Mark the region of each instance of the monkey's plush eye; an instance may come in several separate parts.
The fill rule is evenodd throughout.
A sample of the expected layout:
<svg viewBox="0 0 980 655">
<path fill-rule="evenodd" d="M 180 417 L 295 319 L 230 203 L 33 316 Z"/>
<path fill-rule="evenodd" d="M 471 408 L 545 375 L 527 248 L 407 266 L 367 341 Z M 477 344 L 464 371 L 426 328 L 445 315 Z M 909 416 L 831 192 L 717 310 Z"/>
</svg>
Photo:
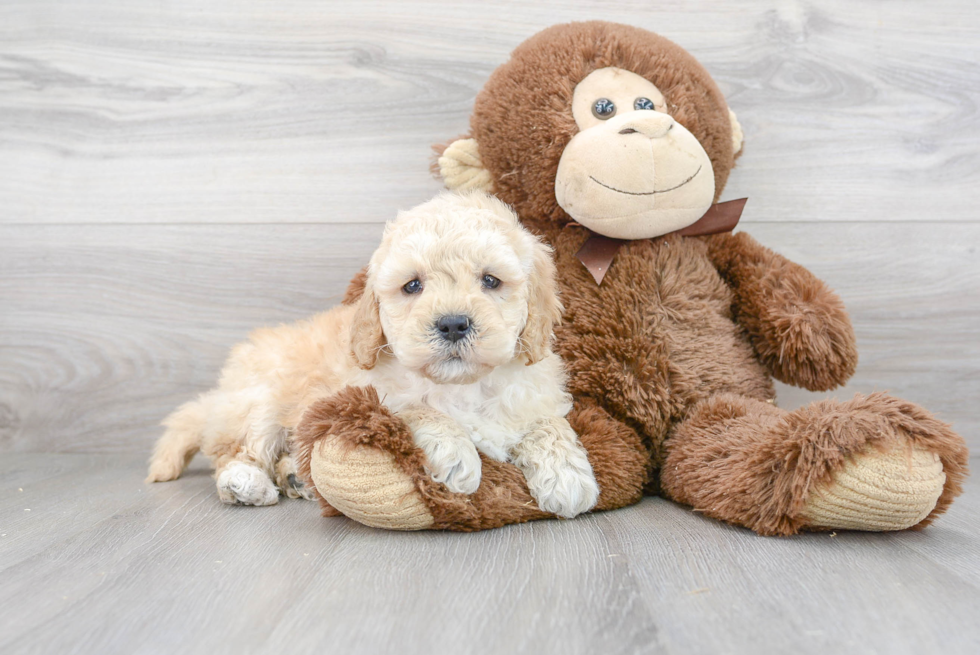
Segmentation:
<svg viewBox="0 0 980 655">
<path fill-rule="evenodd" d="M 634 110 L 654 110 L 655 106 L 653 102 L 649 98 L 643 97 L 638 97 L 634 102 Z"/>
<path fill-rule="evenodd" d="M 415 294 L 421 292 L 423 287 L 422 282 L 418 279 L 414 279 L 402 286 L 402 290 L 407 294 Z"/>
<path fill-rule="evenodd" d="M 600 98 L 595 101 L 592 107 L 592 112 L 595 117 L 601 120 L 606 120 L 614 116 L 616 112 L 616 106 L 612 101 L 606 98 Z"/>
<path fill-rule="evenodd" d="M 499 287 L 501 283 L 499 279 L 489 274 L 485 274 L 482 278 L 482 283 L 485 289 L 495 289 Z"/>
</svg>

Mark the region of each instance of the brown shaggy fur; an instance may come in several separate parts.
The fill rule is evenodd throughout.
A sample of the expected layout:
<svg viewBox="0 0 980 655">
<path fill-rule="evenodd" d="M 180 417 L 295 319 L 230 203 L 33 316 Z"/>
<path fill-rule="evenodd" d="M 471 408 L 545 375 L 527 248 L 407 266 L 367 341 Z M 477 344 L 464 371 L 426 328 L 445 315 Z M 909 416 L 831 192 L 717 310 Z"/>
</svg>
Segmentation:
<svg viewBox="0 0 980 655">
<path fill-rule="evenodd" d="M 555 26 L 527 40 L 492 76 L 477 98 L 470 127 L 498 195 L 516 208 L 524 224 L 554 247 L 565 315 L 556 333 L 556 349 L 565 360 L 576 405 L 569 419 L 586 448 L 602 492 L 597 509 L 612 509 L 639 501 L 644 489 L 656 491 L 658 476 L 664 494 L 711 516 L 767 534 L 791 534 L 807 527 L 799 515 L 811 489 L 826 482 L 851 454 L 898 440 L 922 444 L 940 455 L 947 477 L 945 491 L 924 525 L 948 508 L 966 472 L 967 452 L 962 438 L 918 406 L 879 393 L 846 402 L 824 401 L 790 413 L 775 407 L 772 377 L 813 390 L 828 390 L 843 384 L 854 372 L 857 356 L 852 327 L 840 299 L 806 269 L 763 247 L 746 234 L 699 237 L 668 236 L 628 242 L 620 249 L 600 287 L 575 256 L 590 234 L 565 214 L 555 201 L 554 180 L 561 153 L 577 129 L 570 109 L 574 85 L 595 69 L 614 65 L 645 76 L 665 93 L 670 113 L 700 140 L 713 163 L 719 197 L 733 163 L 730 123 L 724 99 L 706 71 L 685 51 L 660 36 L 631 27 L 595 22 Z M 532 501 L 521 473 L 512 465 L 484 460 L 483 484 L 473 497 L 455 496 L 428 480 L 408 431 L 371 397 L 356 396 L 363 401 L 356 407 L 339 397 L 323 403 L 303 427 L 305 444 L 328 436 L 388 450 L 415 482 L 441 529 L 473 530 L 545 517 Z M 299 459 L 308 473 L 309 446 L 305 446 Z M 356 279 L 348 295 L 360 293 Z"/>
<path fill-rule="evenodd" d="M 841 385 L 854 374 L 858 358 L 852 326 L 841 299 L 810 272 L 763 247 L 746 233 L 710 236 L 708 256 L 734 294 L 733 317 L 747 333 L 758 356 L 775 378 L 785 383 L 815 391 L 826 391 Z"/>
</svg>

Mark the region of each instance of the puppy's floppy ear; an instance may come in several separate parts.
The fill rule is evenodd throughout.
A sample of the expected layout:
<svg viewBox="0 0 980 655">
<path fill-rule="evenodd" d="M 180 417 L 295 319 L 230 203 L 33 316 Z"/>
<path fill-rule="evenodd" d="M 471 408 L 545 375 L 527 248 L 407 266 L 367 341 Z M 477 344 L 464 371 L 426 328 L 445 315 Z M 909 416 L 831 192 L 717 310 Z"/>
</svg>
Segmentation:
<svg viewBox="0 0 980 655">
<path fill-rule="evenodd" d="M 366 281 L 362 295 L 359 300 L 350 327 L 350 351 L 357 366 L 363 369 L 371 369 L 376 365 L 381 349 L 387 344 L 383 331 L 380 319 L 379 304 L 370 281 Z"/>
<path fill-rule="evenodd" d="M 363 294 L 366 285 L 368 272 L 368 267 L 364 266 L 352 279 L 348 286 L 342 301 L 342 305 L 353 305 L 360 299 Z"/>
<path fill-rule="evenodd" d="M 528 314 L 527 321 L 519 339 L 518 347 L 525 356 L 527 365 L 534 364 L 546 357 L 551 351 L 551 342 L 554 326 L 560 322 L 563 308 L 558 297 L 558 287 L 556 279 L 556 268 L 551 255 L 552 251 L 550 247 L 535 239 L 534 247 L 533 268 L 528 280 L 529 291 L 528 298 Z"/>
</svg>

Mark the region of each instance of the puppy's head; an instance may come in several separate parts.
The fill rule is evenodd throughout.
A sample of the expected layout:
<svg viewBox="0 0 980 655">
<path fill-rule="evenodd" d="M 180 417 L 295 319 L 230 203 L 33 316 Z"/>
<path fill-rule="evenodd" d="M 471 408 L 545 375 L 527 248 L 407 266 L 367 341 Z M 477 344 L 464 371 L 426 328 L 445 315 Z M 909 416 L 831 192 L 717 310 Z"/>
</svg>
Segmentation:
<svg viewBox="0 0 980 655">
<path fill-rule="evenodd" d="M 370 260 L 366 285 L 351 326 L 351 351 L 360 368 L 372 368 L 385 350 L 405 365 L 438 383 L 471 383 L 496 367 L 519 357 L 530 365 L 549 355 L 553 324 L 560 320 L 562 308 L 558 300 L 554 266 L 549 248 L 520 226 L 516 216 L 504 203 L 479 191 L 459 194 L 445 193 L 399 216 L 387 225 L 381 245 Z"/>
</svg>

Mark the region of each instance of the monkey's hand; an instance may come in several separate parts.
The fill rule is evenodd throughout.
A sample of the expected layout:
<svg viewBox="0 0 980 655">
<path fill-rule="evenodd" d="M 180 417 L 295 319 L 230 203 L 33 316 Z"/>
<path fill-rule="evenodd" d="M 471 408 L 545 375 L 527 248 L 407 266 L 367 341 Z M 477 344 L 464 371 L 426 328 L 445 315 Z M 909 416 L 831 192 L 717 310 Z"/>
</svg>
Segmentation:
<svg viewBox="0 0 980 655">
<path fill-rule="evenodd" d="M 736 321 L 746 330 L 759 358 L 777 380 L 814 391 L 826 391 L 842 385 L 853 375 L 857 362 L 857 353 L 853 328 L 841 299 L 809 271 L 762 246 L 746 233 L 733 234 L 727 233 L 708 237 L 709 254 L 715 266 L 734 293 L 732 310 Z"/>
</svg>

